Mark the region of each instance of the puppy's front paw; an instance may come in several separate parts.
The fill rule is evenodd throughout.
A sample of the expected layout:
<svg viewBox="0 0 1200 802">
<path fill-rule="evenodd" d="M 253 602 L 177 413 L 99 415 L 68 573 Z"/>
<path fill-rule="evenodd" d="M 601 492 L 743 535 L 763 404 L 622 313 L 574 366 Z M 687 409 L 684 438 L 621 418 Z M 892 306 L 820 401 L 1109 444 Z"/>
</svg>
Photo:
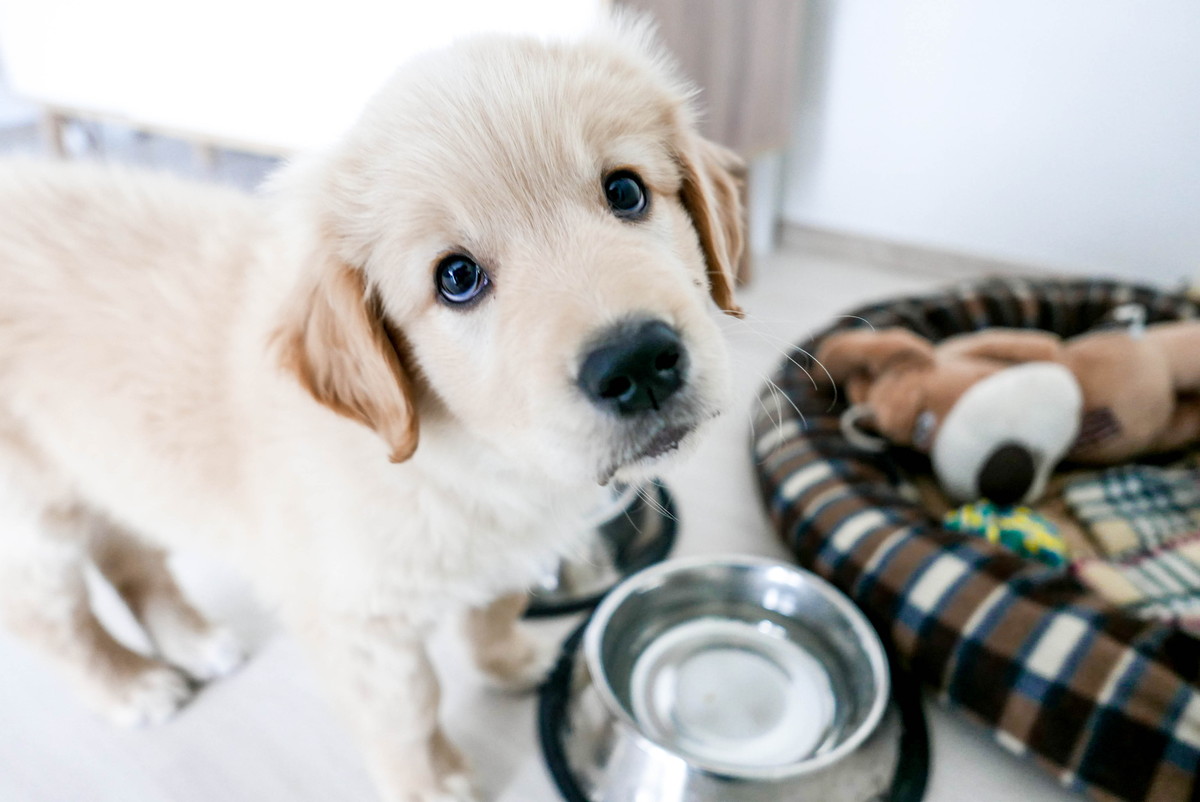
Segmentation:
<svg viewBox="0 0 1200 802">
<path fill-rule="evenodd" d="M 414 790 L 384 795 L 389 802 L 479 802 L 479 797 L 475 792 L 472 782 L 466 774 L 453 774 L 441 779 L 438 787 L 425 790 Z"/>
<path fill-rule="evenodd" d="M 443 791 L 437 796 L 432 798 L 429 802 L 477 802 L 479 798 L 475 793 L 473 784 L 467 774 L 453 774 L 443 779 Z"/>
<path fill-rule="evenodd" d="M 194 691 L 187 678 L 180 672 L 167 666 L 154 665 L 127 678 L 119 687 L 112 688 L 97 705 L 105 715 L 117 725 L 125 727 L 140 727 L 158 725 L 168 720 L 192 698 Z"/>
<path fill-rule="evenodd" d="M 481 662 L 480 669 L 490 685 L 499 690 L 510 693 L 524 693 L 537 688 L 544 680 L 557 661 L 559 654 L 559 647 L 557 643 L 533 635 L 523 629 L 518 629 L 519 637 L 515 637 L 501 650 L 496 651 Z"/>
<path fill-rule="evenodd" d="M 241 644 L 233 633 L 223 627 L 209 627 L 204 633 L 193 633 L 187 638 L 180 637 L 175 640 L 170 651 L 164 650 L 164 658 L 181 668 L 190 676 L 199 681 L 208 681 L 229 675 L 245 661 L 246 653 Z"/>
</svg>

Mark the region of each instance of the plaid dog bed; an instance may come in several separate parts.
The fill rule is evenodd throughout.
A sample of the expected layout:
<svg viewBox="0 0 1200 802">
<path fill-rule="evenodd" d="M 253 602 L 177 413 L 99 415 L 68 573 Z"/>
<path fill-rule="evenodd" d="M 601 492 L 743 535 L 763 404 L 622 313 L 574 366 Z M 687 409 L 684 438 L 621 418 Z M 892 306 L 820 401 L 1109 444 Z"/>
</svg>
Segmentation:
<svg viewBox="0 0 1200 802">
<path fill-rule="evenodd" d="M 755 420 L 753 446 L 764 500 L 775 525 L 800 562 L 836 584 L 861 606 L 911 670 L 938 690 L 943 701 L 990 727 L 1001 745 L 1036 762 L 1067 786 L 1102 800 L 1178 800 L 1200 795 L 1196 779 L 1200 756 L 1200 642 L 1174 626 L 1125 614 L 1079 583 L 1069 572 L 1027 561 L 981 538 L 949 531 L 920 507 L 907 477 L 929 466 L 906 452 L 871 453 L 857 449 L 842 436 L 838 422 L 845 405 L 825 386 L 814 387 L 805 371 L 818 372 L 809 354 L 822 336 L 854 325 L 904 326 L 934 340 L 989 326 L 1042 328 L 1070 337 L 1104 324 L 1113 308 L 1132 301 L 1146 306 L 1148 322 L 1198 316 L 1196 306 L 1183 297 L 1116 283 L 1005 278 L 966 284 L 937 295 L 905 298 L 860 309 L 790 353 L 773 380 L 791 403 L 777 403 L 768 384 Z"/>
</svg>

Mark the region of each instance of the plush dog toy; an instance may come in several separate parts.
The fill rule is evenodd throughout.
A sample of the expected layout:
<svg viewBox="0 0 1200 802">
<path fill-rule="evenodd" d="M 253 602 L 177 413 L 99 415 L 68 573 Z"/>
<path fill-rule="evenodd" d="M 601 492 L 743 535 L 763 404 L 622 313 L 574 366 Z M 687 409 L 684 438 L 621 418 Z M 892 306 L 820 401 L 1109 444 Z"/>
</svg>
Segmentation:
<svg viewBox="0 0 1200 802">
<path fill-rule="evenodd" d="M 1040 496 L 1054 467 L 1063 459 L 1092 464 L 1116 464 L 1140 455 L 1176 450 L 1200 439 L 1200 322 L 1178 322 L 1091 333 L 1066 341 L 1044 330 L 992 329 L 952 337 L 937 346 L 906 329 L 854 330 L 827 337 L 815 355 L 853 404 L 843 421 L 847 434 L 860 443 L 907 445 L 930 455 L 935 473 L 945 492 L 961 502 L 986 498 L 999 505 L 1026 503 Z"/>
</svg>

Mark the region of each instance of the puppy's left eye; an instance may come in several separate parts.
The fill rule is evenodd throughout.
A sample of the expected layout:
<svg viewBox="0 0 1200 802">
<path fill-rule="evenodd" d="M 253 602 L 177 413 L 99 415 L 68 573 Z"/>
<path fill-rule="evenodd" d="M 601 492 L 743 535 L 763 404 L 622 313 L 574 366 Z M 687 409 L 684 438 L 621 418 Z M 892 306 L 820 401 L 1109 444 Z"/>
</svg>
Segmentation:
<svg viewBox="0 0 1200 802">
<path fill-rule="evenodd" d="M 441 260 L 436 271 L 436 282 L 439 293 L 447 301 L 453 304 L 462 304 L 470 301 L 479 296 L 490 283 L 486 272 L 473 260 L 463 254 L 452 254 Z"/>
<path fill-rule="evenodd" d="M 648 207 L 649 197 L 644 185 L 639 176 L 629 170 L 621 170 L 610 174 L 605 178 L 604 185 L 605 195 L 610 208 L 616 216 L 627 219 L 638 219 L 644 216 Z"/>
</svg>

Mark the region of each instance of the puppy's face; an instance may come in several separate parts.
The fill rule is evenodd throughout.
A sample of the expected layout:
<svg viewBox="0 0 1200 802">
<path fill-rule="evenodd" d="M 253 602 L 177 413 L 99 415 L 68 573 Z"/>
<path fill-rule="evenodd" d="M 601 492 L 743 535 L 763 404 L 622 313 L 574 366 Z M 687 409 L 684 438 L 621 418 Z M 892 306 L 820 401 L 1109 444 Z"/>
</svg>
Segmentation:
<svg viewBox="0 0 1200 802">
<path fill-rule="evenodd" d="M 730 275 L 742 253 L 736 158 L 694 134 L 684 89 L 637 44 L 620 37 L 569 46 L 495 40 L 461 45 L 405 70 L 377 98 L 337 152 L 292 177 L 291 191 L 307 191 L 318 232 L 310 282 L 282 330 L 286 360 L 320 401 L 375 428 L 402 460 L 415 448 L 418 418 L 452 421 L 521 463 L 542 462 L 577 480 L 629 479 L 649 471 L 661 458 L 691 441 L 700 426 L 719 412 L 726 395 L 727 357 L 715 322 L 713 302 L 734 313 Z"/>
</svg>

